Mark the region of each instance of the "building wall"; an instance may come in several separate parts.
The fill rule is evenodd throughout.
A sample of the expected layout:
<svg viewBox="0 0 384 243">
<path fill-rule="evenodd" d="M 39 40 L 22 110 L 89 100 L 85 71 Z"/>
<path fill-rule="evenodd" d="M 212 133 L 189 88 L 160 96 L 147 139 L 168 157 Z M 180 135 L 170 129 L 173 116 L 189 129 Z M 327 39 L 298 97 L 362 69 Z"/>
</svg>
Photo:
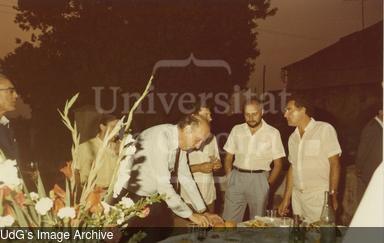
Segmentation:
<svg viewBox="0 0 384 243">
<path fill-rule="evenodd" d="M 365 84 L 361 85 L 341 86 L 338 87 L 306 90 L 290 91 L 294 93 L 301 94 L 311 99 L 316 109 L 315 119 L 325 121 L 330 123 L 336 128 L 343 151 L 343 160 L 348 164 L 354 163 L 354 155 L 356 151 L 360 136 L 361 131 L 364 125 L 378 113 L 377 106 L 382 104 L 382 87 L 378 84 Z"/>
</svg>

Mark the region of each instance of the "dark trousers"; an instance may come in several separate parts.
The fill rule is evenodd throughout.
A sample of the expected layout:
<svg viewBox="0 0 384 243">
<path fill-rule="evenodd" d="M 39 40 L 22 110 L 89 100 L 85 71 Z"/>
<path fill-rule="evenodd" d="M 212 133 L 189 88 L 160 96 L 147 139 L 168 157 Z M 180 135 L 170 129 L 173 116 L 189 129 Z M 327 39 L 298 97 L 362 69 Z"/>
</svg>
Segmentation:
<svg viewBox="0 0 384 243">
<path fill-rule="evenodd" d="M 141 231 L 146 233 L 146 237 L 140 242 L 155 242 L 160 241 L 170 236 L 172 232 L 173 222 L 173 213 L 168 207 L 166 203 L 163 200 L 162 202 L 153 204 L 149 206 L 150 211 L 148 216 L 144 218 L 140 218 L 136 216 L 128 221 L 128 227 L 124 231 L 124 236 L 120 242 L 126 242 L 130 238 L 136 233 Z M 126 196 L 130 198 L 135 202 L 136 202 L 145 197 L 140 196 L 129 192 Z"/>
</svg>

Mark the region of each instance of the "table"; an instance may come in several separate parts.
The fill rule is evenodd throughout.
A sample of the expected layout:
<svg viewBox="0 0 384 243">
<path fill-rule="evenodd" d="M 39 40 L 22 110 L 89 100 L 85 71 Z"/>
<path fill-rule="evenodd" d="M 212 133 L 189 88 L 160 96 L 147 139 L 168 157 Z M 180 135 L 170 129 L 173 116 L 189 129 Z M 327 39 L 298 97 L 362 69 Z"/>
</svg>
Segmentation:
<svg viewBox="0 0 384 243">
<path fill-rule="evenodd" d="M 289 241 L 290 227 L 271 227 L 259 228 L 245 227 L 245 222 L 241 222 L 243 223 L 239 223 L 237 228 L 213 228 L 209 230 L 199 229 L 201 230 L 193 230 L 189 229 L 189 233 L 182 234 L 170 237 L 160 242 L 163 243 L 182 243 L 203 242 L 208 243 L 231 242 L 261 242 L 270 243 L 274 242 L 279 243 L 284 243 Z M 315 231 L 306 232 L 306 242 L 320 242 L 320 233 Z M 345 233 L 346 228 L 344 227 L 338 229 L 343 233 Z M 342 237 L 338 237 L 336 242 L 341 242 Z"/>
</svg>

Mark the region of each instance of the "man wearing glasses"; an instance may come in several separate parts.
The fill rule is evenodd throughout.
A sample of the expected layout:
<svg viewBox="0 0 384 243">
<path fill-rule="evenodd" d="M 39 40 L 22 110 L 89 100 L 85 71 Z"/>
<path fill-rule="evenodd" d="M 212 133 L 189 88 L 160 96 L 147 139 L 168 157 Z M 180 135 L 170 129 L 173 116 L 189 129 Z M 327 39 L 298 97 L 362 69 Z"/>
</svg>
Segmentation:
<svg viewBox="0 0 384 243">
<path fill-rule="evenodd" d="M 13 132 L 9 125 L 9 121 L 5 115 L 5 113 L 11 111 L 15 110 L 16 106 L 16 102 L 18 95 L 12 82 L 6 77 L 0 73 L 0 149 L 1 151 L 7 159 L 18 160 L 19 158 L 18 150 L 16 140 L 14 136 Z"/>
</svg>

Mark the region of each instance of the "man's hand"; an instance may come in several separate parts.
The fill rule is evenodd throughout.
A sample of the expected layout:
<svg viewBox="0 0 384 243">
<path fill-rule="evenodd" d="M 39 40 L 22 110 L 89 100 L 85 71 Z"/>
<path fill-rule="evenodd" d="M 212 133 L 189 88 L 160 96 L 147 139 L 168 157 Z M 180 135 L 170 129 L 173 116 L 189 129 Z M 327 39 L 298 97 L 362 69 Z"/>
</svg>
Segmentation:
<svg viewBox="0 0 384 243">
<path fill-rule="evenodd" d="M 290 203 L 290 199 L 283 199 L 283 200 L 280 204 L 278 208 L 278 212 L 280 216 L 284 216 L 288 214 L 289 212 L 289 208 L 288 210 Z"/>
<path fill-rule="evenodd" d="M 211 173 L 213 169 L 213 163 L 209 162 L 205 162 L 201 164 L 199 164 L 199 171 L 203 173 Z"/>
<path fill-rule="evenodd" d="M 210 223 L 207 217 L 202 214 L 199 214 L 193 213 L 189 218 L 192 222 L 202 227 L 206 227 L 210 226 Z"/>
<path fill-rule="evenodd" d="M 332 197 L 332 205 L 334 210 L 337 211 L 338 207 L 338 203 L 336 194 L 333 194 Z"/>
<path fill-rule="evenodd" d="M 220 159 L 217 158 L 213 156 L 210 156 L 210 159 L 213 165 L 213 170 L 216 171 L 222 168 L 222 165 Z"/>
<path fill-rule="evenodd" d="M 219 216 L 217 214 L 213 214 L 206 212 L 207 213 L 203 213 L 205 214 L 203 215 L 207 217 L 209 221 L 211 226 L 213 226 L 219 224 L 224 224 L 224 220 Z"/>
</svg>

